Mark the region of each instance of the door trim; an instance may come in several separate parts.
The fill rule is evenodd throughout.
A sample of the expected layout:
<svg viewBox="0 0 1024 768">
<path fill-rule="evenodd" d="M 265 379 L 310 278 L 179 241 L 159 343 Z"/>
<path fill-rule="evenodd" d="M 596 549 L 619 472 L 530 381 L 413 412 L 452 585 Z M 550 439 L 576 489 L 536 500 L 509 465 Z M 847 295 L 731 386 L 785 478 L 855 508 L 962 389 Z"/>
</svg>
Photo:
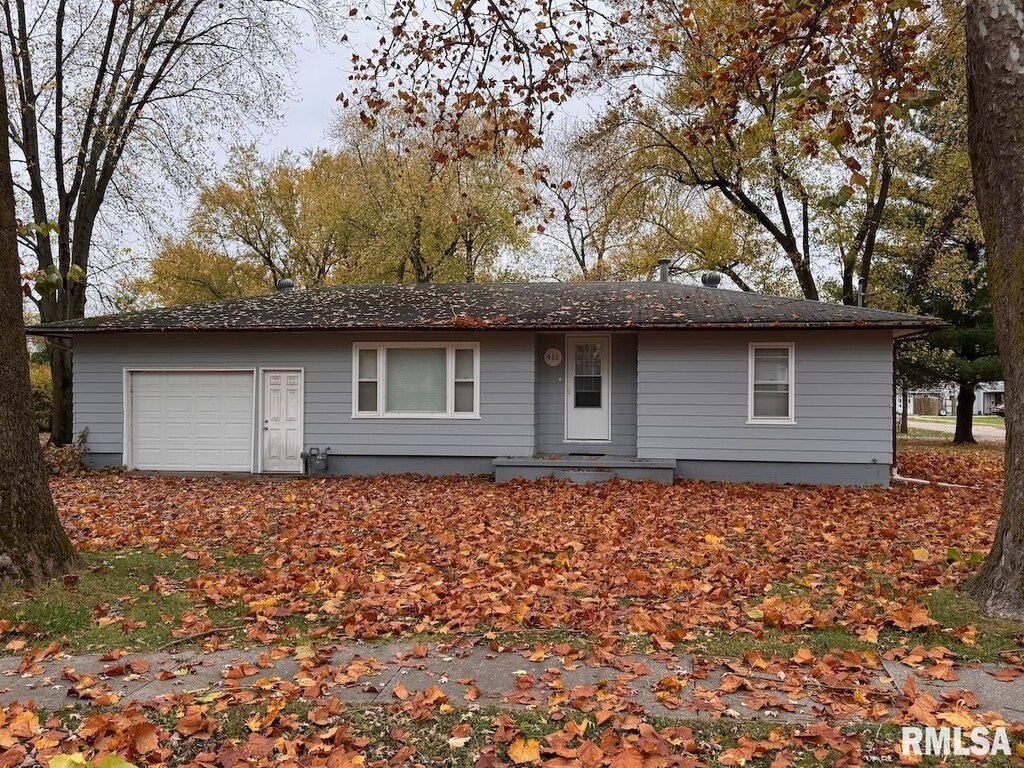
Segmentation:
<svg viewBox="0 0 1024 768">
<path fill-rule="evenodd" d="M 123 424 L 122 462 L 126 470 L 134 470 L 132 447 L 132 375 L 136 373 L 229 373 L 244 372 L 252 374 L 253 384 L 253 409 L 251 417 L 251 457 L 250 472 L 256 472 L 258 459 L 259 441 L 256 435 L 260 406 L 259 397 L 258 368 L 252 367 L 132 367 L 122 368 Z"/>
<path fill-rule="evenodd" d="M 612 389 L 611 366 L 612 348 L 611 335 L 605 334 L 566 334 L 564 341 L 564 366 L 563 370 L 565 382 L 563 438 L 563 443 L 574 444 L 607 444 L 612 442 Z M 607 353 L 602 360 L 602 378 L 607 397 L 607 427 L 608 439 L 572 439 L 568 437 L 568 429 L 569 415 L 573 394 L 573 385 L 575 373 L 575 350 L 573 343 L 582 340 L 600 341 L 604 343 Z"/>
<path fill-rule="evenodd" d="M 296 366 L 262 366 L 258 368 L 257 415 L 254 424 L 255 435 L 254 439 L 258 447 L 256 461 L 256 472 L 260 474 L 272 472 L 263 469 L 263 455 L 264 443 L 262 426 L 264 401 L 264 380 L 266 372 L 285 372 L 298 373 L 300 378 L 299 389 L 299 408 L 301 416 L 299 427 L 300 431 L 300 449 L 304 451 L 304 433 L 305 419 L 304 404 L 305 396 L 304 367 Z M 273 474 L 295 474 L 295 472 L 287 471 L 274 471 Z M 297 473 L 302 474 L 301 465 Z"/>
</svg>

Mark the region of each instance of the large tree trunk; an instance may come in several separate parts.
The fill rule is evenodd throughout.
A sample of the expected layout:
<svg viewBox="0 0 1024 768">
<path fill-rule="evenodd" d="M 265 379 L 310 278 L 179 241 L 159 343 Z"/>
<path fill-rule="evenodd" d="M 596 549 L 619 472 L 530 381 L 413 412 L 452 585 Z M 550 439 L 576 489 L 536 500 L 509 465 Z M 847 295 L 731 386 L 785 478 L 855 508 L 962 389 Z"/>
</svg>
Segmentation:
<svg viewBox="0 0 1024 768">
<path fill-rule="evenodd" d="M 20 266 L 16 237 L 17 226 L 8 136 L 8 111 L 6 86 L 0 83 L 0 381 L 3 385 L 0 389 L 0 583 L 10 581 L 38 581 L 67 572 L 77 564 L 77 557 L 58 519 L 47 482 L 39 438 L 32 407 L 27 348 L 24 332 Z"/>
<path fill-rule="evenodd" d="M 992 615 L 1024 619 L 1024 323 L 1020 322 L 1024 312 L 1024 97 L 1024 70 L 1019 57 L 1024 31 L 1024 2 L 1020 0 L 970 0 L 967 7 L 969 144 L 979 216 L 984 233 L 995 324 L 1004 370 L 1006 419 L 1005 478 L 1002 514 L 991 551 L 969 588 L 985 611 Z"/>
<path fill-rule="evenodd" d="M 972 444 L 976 442 L 973 433 L 973 408 L 975 400 L 975 385 L 968 383 L 960 383 L 956 403 L 956 413 L 955 432 L 953 442 L 957 444 Z"/>
</svg>

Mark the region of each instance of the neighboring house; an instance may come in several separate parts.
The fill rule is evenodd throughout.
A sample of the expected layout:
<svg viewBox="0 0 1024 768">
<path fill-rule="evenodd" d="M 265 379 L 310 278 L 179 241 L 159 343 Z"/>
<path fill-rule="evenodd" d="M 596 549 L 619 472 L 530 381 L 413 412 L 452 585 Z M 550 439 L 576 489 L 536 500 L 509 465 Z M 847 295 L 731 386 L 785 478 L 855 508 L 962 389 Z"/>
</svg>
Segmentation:
<svg viewBox="0 0 1024 768">
<path fill-rule="evenodd" d="M 975 389 L 974 415 L 991 415 L 994 408 L 1003 406 L 1004 402 L 1004 382 L 1000 381 L 998 382 L 990 382 L 979 384 Z"/>
<path fill-rule="evenodd" d="M 908 390 L 908 404 L 907 412 L 909 416 L 948 416 L 955 412 L 955 407 L 957 388 L 946 387 L 920 388 Z M 897 388 L 896 399 L 896 407 L 897 413 L 902 413 L 902 391 Z"/>
<path fill-rule="evenodd" d="M 85 434 L 86 463 L 149 470 L 298 473 L 304 469 L 303 453 L 312 447 L 328 453 L 328 474 L 427 473 L 494 473 L 498 480 L 552 475 L 587 481 L 613 475 L 667 481 L 680 477 L 736 481 L 888 485 L 893 454 L 893 339 L 942 326 L 938 319 L 660 281 L 648 283 L 572 283 L 340 286 L 37 326 L 30 333 L 74 342 L 75 430 Z"/>
<path fill-rule="evenodd" d="M 912 389 L 908 391 L 908 416 L 953 416 L 956 411 L 956 405 L 959 386 L 948 384 L 943 386 L 926 389 Z M 980 383 L 975 389 L 975 400 L 973 406 L 973 415 L 991 415 L 995 407 L 1004 405 L 1004 382 Z M 897 388 L 896 407 L 898 413 L 902 413 L 902 392 Z"/>
</svg>

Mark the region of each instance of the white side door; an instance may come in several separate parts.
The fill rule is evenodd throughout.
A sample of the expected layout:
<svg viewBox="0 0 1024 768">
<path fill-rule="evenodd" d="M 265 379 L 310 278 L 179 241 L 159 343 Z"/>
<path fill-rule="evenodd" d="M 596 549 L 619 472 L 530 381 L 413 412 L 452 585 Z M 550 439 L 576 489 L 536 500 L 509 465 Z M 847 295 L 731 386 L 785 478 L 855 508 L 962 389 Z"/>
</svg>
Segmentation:
<svg viewBox="0 0 1024 768">
<path fill-rule="evenodd" d="M 608 336 L 566 336 L 566 441 L 609 441 L 611 437 L 610 370 L 610 341 Z"/>
<path fill-rule="evenodd" d="M 303 463 L 301 456 L 303 441 L 303 372 L 299 370 L 264 370 L 262 374 L 262 471 L 267 472 L 301 472 Z"/>
</svg>

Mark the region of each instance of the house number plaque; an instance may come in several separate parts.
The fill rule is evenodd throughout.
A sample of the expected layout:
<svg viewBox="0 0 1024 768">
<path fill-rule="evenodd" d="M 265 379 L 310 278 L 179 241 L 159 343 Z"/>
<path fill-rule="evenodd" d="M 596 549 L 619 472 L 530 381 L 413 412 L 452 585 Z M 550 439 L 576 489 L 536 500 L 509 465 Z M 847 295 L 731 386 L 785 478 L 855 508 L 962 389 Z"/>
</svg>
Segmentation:
<svg viewBox="0 0 1024 768">
<path fill-rule="evenodd" d="M 549 348 L 544 354 L 544 360 L 547 365 L 553 367 L 560 365 L 562 361 L 563 357 L 562 351 L 556 348 Z"/>
</svg>

